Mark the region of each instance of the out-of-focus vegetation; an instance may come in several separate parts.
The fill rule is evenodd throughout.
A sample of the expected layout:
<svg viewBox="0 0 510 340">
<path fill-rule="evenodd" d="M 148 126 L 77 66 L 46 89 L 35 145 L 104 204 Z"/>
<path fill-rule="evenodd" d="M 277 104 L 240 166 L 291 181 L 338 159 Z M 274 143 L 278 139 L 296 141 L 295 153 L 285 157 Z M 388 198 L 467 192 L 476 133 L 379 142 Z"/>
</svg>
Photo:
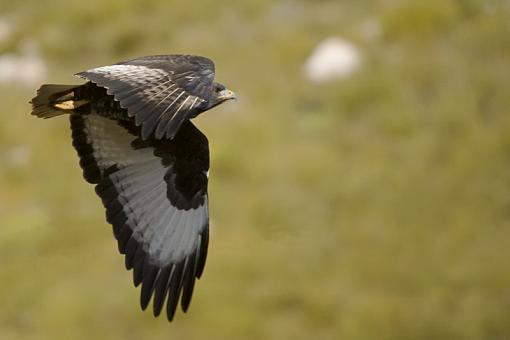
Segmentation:
<svg viewBox="0 0 510 340">
<path fill-rule="evenodd" d="M 126 272 L 99 200 L 81 175 L 66 119 L 38 120 L 30 116 L 28 101 L 36 90 L 13 85 L 0 87 L 0 339 L 167 339 L 510 339 L 510 2 L 502 0 L 352 1 L 173 1 L 159 0 L 127 1 L 1 0 L 0 14 L 14 24 L 10 37 L 0 43 L 0 53 L 14 52 L 24 40 L 36 42 L 49 68 L 47 83 L 80 82 L 71 75 L 81 70 L 148 54 L 188 53 L 206 55 L 216 61 L 217 79 L 236 91 L 240 101 L 224 105 L 196 119 L 196 124 L 209 136 L 212 161 L 210 187 L 212 226 L 210 251 L 205 274 L 197 284 L 190 312 L 178 315 L 172 325 L 138 309 L 138 290 L 132 287 L 132 272 Z M 318 41 L 336 34 L 356 43 L 363 53 L 363 68 L 350 78 L 322 85 L 309 84 L 301 68 Z"/>
</svg>

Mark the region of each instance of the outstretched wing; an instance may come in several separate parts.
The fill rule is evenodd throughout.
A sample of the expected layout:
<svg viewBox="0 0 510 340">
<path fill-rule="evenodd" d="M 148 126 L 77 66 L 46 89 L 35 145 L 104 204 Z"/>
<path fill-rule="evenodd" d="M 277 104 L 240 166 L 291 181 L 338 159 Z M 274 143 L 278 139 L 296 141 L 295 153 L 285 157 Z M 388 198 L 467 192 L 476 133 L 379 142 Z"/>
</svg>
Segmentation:
<svg viewBox="0 0 510 340">
<path fill-rule="evenodd" d="M 115 100 L 119 101 L 122 108 L 127 109 L 128 115 L 134 118 L 137 126 L 142 126 L 141 135 L 144 140 L 154 133 L 154 137 L 158 139 L 165 137 L 170 139 L 174 137 L 183 121 L 193 117 L 207 107 L 207 103 L 212 96 L 215 71 L 214 64 L 210 59 L 204 57 L 185 55 L 164 55 L 138 58 L 113 65 L 101 67 L 82 72 L 77 75 L 107 89 L 107 93 L 114 96 Z"/>
<path fill-rule="evenodd" d="M 96 184 L 96 192 L 101 198 L 106 209 L 107 221 L 111 223 L 121 253 L 125 254 L 126 268 L 133 269 L 135 287 L 141 283 L 141 305 L 144 310 L 154 294 L 153 311 L 155 316 L 159 315 L 167 296 L 167 316 L 170 321 L 173 317 L 182 291 L 181 304 L 183 311 L 187 311 L 192 295 L 195 278 L 200 278 L 205 264 L 208 242 L 208 218 L 207 173 L 209 166 L 209 155 L 207 138 L 189 121 L 185 122 L 173 140 L 143 140 L 138 137 L 140 128 L 131 122 L 120 122 L 92 114 L 88 115 L 70 115 L 73 144 L 78 153 L 85 178 L 88 182 Z"/>
</svg>

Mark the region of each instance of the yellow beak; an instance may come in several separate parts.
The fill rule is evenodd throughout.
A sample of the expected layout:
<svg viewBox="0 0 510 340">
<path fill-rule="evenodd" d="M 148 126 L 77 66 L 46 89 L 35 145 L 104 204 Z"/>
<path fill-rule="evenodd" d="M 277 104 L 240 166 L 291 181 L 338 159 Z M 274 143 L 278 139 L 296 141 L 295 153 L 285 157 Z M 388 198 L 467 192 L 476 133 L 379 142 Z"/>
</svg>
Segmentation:
<svg viewBox="0 0 510 340">
<path fill-rule="evenodd" d="M 219 99 L 226 100 L 232 99 L 236 100 L 237 98 L 236 94 L 232 91 L 228 89 L 223 89 L 225 90 L 220 91 L 218 97 Z"/>
</svg>

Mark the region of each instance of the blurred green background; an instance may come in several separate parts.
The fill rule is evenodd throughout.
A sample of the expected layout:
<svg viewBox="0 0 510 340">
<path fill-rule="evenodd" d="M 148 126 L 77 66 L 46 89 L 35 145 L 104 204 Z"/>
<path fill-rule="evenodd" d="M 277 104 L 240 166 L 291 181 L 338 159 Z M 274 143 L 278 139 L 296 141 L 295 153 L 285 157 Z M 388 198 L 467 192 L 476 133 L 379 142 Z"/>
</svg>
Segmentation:
<svg viewBox="0 0 510 340">
<path fill-rule="evenodd" d="M 80 1 L 0 0 L 0 60 L 30 53 L 48 68 L 39 81 L 3 81 L 0 90 L 0 339 L 510 339 L 510 2 L 473 0 L 245 1 Z M 30 116 L 29 102 L 40 82 L 79 83 L 72 73 L 142 55 L 184 53 L 209 56 L 216 62 L 217 79 L 238 93 L 238 98 L 194 120 L 210 140 L 211 156 L 210 201 L 212 230 L 209 258 L 203 278 L 197 284 L 189 313 L 179 313 L 172 324 L 139 310 L 139 290 L 132 287 L 132 273 L 125 270 L 100 201 L 82 177 L 71 142 L 67 118 L 42 121 Z M 305 76 L 302 67 L 318 43 L 329 36 L 340 36 L 359 47 L 363 65 L 348 78 L 321 84 L 311 83 Z M 15 64 L 1 72 L 22 71 L 26 68 Z"/>
</svg>

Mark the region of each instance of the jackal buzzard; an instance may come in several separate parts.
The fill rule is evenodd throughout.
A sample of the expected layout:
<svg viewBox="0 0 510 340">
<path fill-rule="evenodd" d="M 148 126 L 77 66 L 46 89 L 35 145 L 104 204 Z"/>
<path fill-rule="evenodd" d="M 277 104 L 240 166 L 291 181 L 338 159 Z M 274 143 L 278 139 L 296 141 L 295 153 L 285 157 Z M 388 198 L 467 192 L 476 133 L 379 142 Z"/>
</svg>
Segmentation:
<svg viewBox="0 0 510 340">
<path fill-rule="evenodd" d="M 32 115 L 48 118 L 66 113 L 70 115 L 73 145 L 78 154 L 85 179 L 93 184 L 106 209 L 106 219 L 112 226 L 121 253 L 125 255 L 126 269 L 133 269 L 135 287 L 141 284 L 141 308 L 146 309 L 153 295 L 153 314 L 158 317 L 166 299 L 167 317 L 172 321 L 179 299 L 184 312 L 189 307 L 195 280 L 202 275 L 207 254 L 209 225 L 207 185 L 208 181 L 209 155 L 207 138 L 189 120 L 229 99 L 235 98 L 235 94 L 214 80 L 215 71 L 213 61 L 203 57 L 186 55 L 161 55 L 143 57 L 78 73 L 87 83 L 80 85 L 42 85 L 32 100 Z"/>
</svg>

